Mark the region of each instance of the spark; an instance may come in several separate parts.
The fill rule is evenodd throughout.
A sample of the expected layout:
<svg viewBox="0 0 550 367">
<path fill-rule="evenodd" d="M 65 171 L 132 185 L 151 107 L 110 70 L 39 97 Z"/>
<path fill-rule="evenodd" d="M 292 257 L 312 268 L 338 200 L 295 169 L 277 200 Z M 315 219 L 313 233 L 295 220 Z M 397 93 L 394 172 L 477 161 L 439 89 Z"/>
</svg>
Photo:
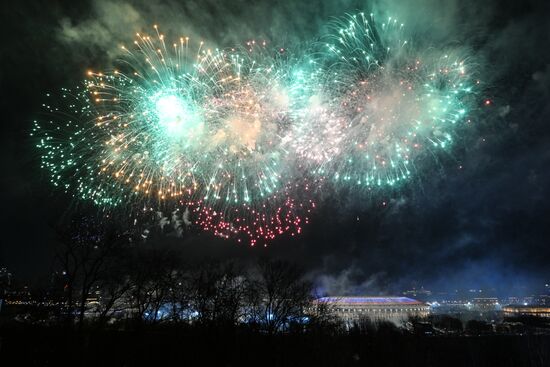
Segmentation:
<svg viewBox="0 0 550 367">
<path fill-rule="evenodd" d="M 184 36 L 170 46 L 158 27 L 154 26 L 156 37 L 138 33 L 133 46 L 120 48 L 124 55 L 114 70 L 88 71 L 83 85 L 61 91 L 61 99 L 48 94 L 44 106 L 51 119 L 36 121 L 32 133 L 42 154 L 41 165 L 49 174 L 51 183 L 80 199 L 92 201 L 100 207 L 149 212 L 162 208 L 185 207 L 187 222 L 221 237 L 247 241 L 252 245 L 266 243 L 283 234 L 299 235 L 316 207 L 317 194 L 325 188 L 358 188 L 371 193 L 373 188 L 395 188 L 422 172 L 429 172 L 439 152 L 448 152 L 460 139 L 456 127 L 470 123 L 474 96 L 481 88 L 471 56 L 453 49 L 417 49 L 406 36 L 405 25 L 394 18 L 378 20 L 371 14 L 359 13 L 344 17 L 330 24 L 329 33 L 299 51 L 291 47 L 270 47 L 266 41 L 247 41 L 245 46 L 226 49 L 210 49 L 202 42 L 196 44 Z"/>
</svg>

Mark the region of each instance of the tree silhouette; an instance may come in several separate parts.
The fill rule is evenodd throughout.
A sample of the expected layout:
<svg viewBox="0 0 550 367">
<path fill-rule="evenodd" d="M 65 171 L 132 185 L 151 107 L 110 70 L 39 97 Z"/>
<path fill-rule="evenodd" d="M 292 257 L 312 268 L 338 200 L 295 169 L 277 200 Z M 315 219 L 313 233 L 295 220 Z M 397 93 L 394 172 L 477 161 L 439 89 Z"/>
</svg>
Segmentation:
<svg viewBox="0 0 550 367">
<path fill-rule="evenodd" d="M 279 260 L 263 260 L 259 263 L 253 278 L 249 295 L 249 302 L 251 309 L 251 320 L 259 325 L 261 329 L 270 334 L 286 330 L 292 322 L 302 323 L 307 315 L 307 310 L 311 307 L 312 295 L 312 284 L 304 279 L 302 270 L 290 263 Z"/>
</svg>

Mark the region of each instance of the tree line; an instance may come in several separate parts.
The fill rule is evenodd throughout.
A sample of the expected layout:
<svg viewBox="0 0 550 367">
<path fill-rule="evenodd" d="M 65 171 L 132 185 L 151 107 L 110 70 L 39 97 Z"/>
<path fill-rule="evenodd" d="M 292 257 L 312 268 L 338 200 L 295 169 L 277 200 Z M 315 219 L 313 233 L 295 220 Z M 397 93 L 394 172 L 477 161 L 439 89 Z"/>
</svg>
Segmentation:
<svg viewBox="0 0 550 367">
<path fill-rule="evenodd" d="M 187 264 L 176 250 L 164 246 L 147 244 L 138 232 L 121 232 L 114 227 L 97 223 L 88 217 L 80 217 L 72 220 L 69 226 L 59 230 L 59 244 L 56 254 L 50 297 L 57 300 L 56 319 L 70 326 L 81 328 L 87 324 L 105 326 L 115 320 L 137 324 L 182 323 L 193 323 L 203 325 L 221 325 L 230 327 L 245 323 L 250 327 L 273 333 L 307 322 L 316 317 L 311 311 L 312 283 L 305 280 L 303 271 L 297 265 L 281 260 L 260 260 L 251 265 L 234 260 L 218 261 L 205 261 L 200 264 Z"/>
</svg>

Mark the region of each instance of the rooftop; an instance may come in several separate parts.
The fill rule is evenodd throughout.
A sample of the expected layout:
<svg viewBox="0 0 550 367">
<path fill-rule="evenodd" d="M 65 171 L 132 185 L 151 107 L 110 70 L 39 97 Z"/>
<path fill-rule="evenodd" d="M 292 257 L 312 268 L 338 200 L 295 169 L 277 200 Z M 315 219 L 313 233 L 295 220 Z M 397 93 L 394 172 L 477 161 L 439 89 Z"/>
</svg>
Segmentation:
<svg viewBox="0 0 550 367">
<path fill-rule="evenodd" d="M 337 304 L 347 304 L 366 305 L 370 305 L 383 304 L 385 305 L 392 304 L 422 305 L 423 303 L 419 301 L 406 297 L 323 297 L 316 300 L 319 302 L 323 302 Z"/>
</svg>

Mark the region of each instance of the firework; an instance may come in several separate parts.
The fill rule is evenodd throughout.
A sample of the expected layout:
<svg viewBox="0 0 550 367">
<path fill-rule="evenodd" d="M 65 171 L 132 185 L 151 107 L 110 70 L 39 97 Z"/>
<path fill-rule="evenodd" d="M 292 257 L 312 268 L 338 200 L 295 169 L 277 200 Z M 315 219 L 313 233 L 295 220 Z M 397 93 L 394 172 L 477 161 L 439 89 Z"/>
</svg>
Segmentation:
<svg viewBox="0 0 550 367">
<path fill-rule="evenodd" d="M 171 49 L 166 46 L 163 35 L 159 34 L 156 41 L 138 34 L 137 50 L 131 51 L 123 47 L 127 54 L 121 69 L 110 72 L 89 72 L 84 89 L 77 91 L 68 107 L 81 106 L 76 117 L 67 122 L 59 134 L 60 122 L 52 120 L 45 127 L 36 122 L 35 131 L 41 130 L 43 138 L 39 145 L 45 153 L 43 157 L 44 166 L 49 169 L 53 183 L 75 191 L 83 198 L 93 200 L 99 204 L 118 204 L 136 195 L 140 200 L 161 199 L 184 196 L 210 203 L 220 200 L 235 203 L 252 201 L 268 197 L 278 189 L 282 174 L 279 162 L 286 153 L 279 149 L 278 140 L 292 117 L 288 87 L 281 85 L 285 78 L 284 69 L 275 65 L 278 60 L 263 58 L 262 66 L 246 52 L 204 50 L 201 44 L 197 52 L 189 51 L 189 39 L 183 38 Z M 67 131 L 73 131 L 71 136 L 66 136 Z"/>
<path fill-rule="evenodd" d="M 322 50 L 314 65 L 323 70 L 323 78 L 318 81 L 321 86 L 312 100 L 301 124 L 297 124 L 294 139 L 296 153 L 310 160 L 314 172 L 330 177 L 341 186 L 353 185 L 366 188 L 394 186 L 409 178 L 423 159 L 433 156 L 436 150 L 448 148 L 452 143 L 454 132 L 458 123 L 465 121 L 473 88 L 472 71 L 467 59 L 449 51 L 433 50 L 424 53 L 413 49 L 403 35 L 403 25 L 391 17 L 384 22 L 376 22 L 373 16 L 360 13 L 332 23 L 333 32 L 320 46 Z"/>
<path fill-rule="evenodd" d="M 281 191 L 265 200 L 261 205 L 253 206 L 245 204 L 238 206 L 224 207 L 222 211 L 201 202 L 195 203 L 193 211 L 194 222 L 205 231 L 209 231 L 222 238 L 236 238 L 238 242 L 246 241 L 253 246 L 259 243 L 266 244 L 282 234 L 287 234 L 293 237 L 301 233 L 304 225 L 309 224 L 309 218 L 316 206 L 314 195 L 322 183 L 314 180 L 311 185 L 307 182 L 299 180 L 295 183 L 287 183 Z"/>
<path fill-rule="evenodd" d="M 466 121 L 475 84 L 472 62 L 461 54 L 450 50 L 416 50 L 406 38 L 403 24 L 390 17 L 381 23 L 371 15 L 359 13 L 331 23 L 331 33 L 297 53 L 267 47 L 266 42 L 248 41 L 245 46 L 232 49 L 207 49 L 202 42 L 194 46 L 184 37 L 169 46 L 155 25 L 156 37 L 138 34 L 133 48 L 122 47 L 123 56 L 116 70 L 89 71 L 82 87 L 62 90 L 61 103 L 53 99 L 44 105 L 53 118 L 48 121 L 35 122 L 33 134 L 39 138 L 43 166 L 49 173 L 51 182 L 81 199 L 90 200 L 104 208 L 123 207 L 154 214 L 158 210 L 185 210 L 185 222 L 221 237 L 248 241 L 252 245 L 269 241 L 282 234 L 297 235 L 308 222 L 322 184 L 338 188 L 368 188 L 396 186 L 418 172 L 440 150 L 445 150 L 455 142 L 457 126 Z"/>
</svg>

